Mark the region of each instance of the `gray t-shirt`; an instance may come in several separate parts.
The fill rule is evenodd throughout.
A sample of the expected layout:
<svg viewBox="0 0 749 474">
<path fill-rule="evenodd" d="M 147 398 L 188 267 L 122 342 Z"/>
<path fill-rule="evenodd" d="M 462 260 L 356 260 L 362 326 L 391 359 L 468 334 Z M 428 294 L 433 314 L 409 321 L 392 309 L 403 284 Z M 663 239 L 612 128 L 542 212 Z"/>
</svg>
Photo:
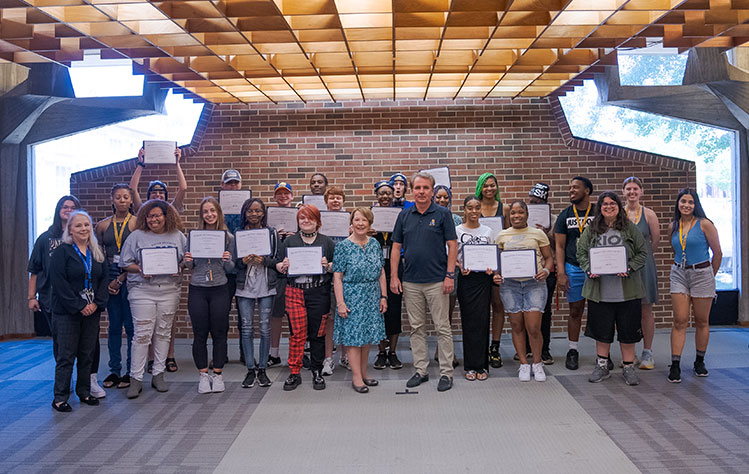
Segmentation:
<svg viewBox="0 0 749 474">
<path fill-rule="evenodd" d="M 172 247 L 177 249 L 178 260 L 181 264 L 183 260 L 186 244 L 186 236 L 177 230 L 167 233 L 158 234 L 149 231 L 135 230 L 124 243 L 121 251 L 119 267 L 123 268 L 133 263 L 140 264 L 140 250 L 146 248 L 155 248 Z M 181 275 L 177 276 L 167 275 L 157 275 L 149 278 L 145 278 L 139 273 L 128 273 L 127 281 L 129 288 L 136 288 L 142 285 L 157 285 L 166 289 L 173 289 L 178 290 L 182 279 Z"/>
<path fill-rule="evenodd" d="M 621 302 L 625 301 L 621 277 L 614 275 L 603 275 L 599 277 L 601 281 L 601 302 Z M 615 229 L 608 229 L 607 232 L 598 237 L 597 247 L 619 246 L 623 244 L 622 236 L 620 231 Z"/>
<path fill-rule="evenodd" d="M 260 298 L 268 296 L 276 295 L 276 289 L 268 287 L 267 267 L 260 265 L 249 265 L 246 270 L 245 287 L 236 289 L 236 296 L 248 298 Z"/>
<path fill-rule="evenodd" d="M 225 262 L 221 259 L 196 258 L 190 263 L 186 262 L 185 266 L 192 269 L 190 285 L 204 287 L 217 287 L 226 284 L 228 280 L 226 274 L 233 272 L 235 266 L 236 252 L 234 242 L 234 236 L 228 232 L 226 233 L 227 239 L 225 245 L 225 250 L 230 252 L 231 258 Z M 187 240 L 187 248 L 189 251 L 189 234 Z"/>
</svg>

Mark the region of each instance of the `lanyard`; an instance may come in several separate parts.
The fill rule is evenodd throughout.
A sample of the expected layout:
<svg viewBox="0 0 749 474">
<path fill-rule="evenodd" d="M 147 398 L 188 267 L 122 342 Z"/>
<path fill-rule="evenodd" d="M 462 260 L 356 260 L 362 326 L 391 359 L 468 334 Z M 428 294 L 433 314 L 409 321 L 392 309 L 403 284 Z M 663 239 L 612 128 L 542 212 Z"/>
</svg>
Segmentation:
<svg viewBox="0 0 749 474">
<path fill-rule="evenodd" d="M 687 238 L 690 231 L 693 226 L 696 219 L 693 218 L 692 222 L 690 224 L 689 228 L 684 233 L 683 228 L 683 221 L 681 218 L 679 221 L 679 240 L 681 245 L 682 251 L 682 260 L 686 265 L 686 250 Z"/>
<path fill-rule="evenodd" d="M 128 211 L 128 213 L 122 224 L 122 225 L 118 233 L 116 218 L 113 216 L 112 220 L 114 229 L 114 234 L 118 252 L 121 250 L 122 241 L 123 233 L 124 235 L 124 230 L 127 225 L 130 218 L 131 218 L 131 215 Z"/>
<path fill-rule="evenodd" d="M 74 248 L 77 254 L 83 262 L 86 273 L 86 278 L 84 284 L 86 289 L 92 289 L 91 282 L 92 262 L 92 258 L 90 248 L 87 252 L 85 257 L 81 252 L 76 244 L 73 244 L 73 248 Z"/>
<path fill-rule="evenodd" d="M 577 210 L 576 206 L 573 204 L 573 210 L 576 218 L 577 224 L 578 227 L 581 235 L 587 223 L 587 219 L 589 215 L 591 209 L 591 205 L 589 202 L 589 204 L 582 222 L 580 220 Z"/>
</svg>

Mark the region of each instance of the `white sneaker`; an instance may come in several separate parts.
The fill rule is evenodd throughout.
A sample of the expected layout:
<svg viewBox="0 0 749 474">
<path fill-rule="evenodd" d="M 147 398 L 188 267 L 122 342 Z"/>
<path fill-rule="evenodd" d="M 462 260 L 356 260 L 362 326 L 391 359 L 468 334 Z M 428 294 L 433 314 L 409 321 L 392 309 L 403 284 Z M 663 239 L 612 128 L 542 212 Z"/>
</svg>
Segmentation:
<svg viewBox="0 0 749 474">
<path fill-rule="evenodd" d="M 542 362 L 532 364 L 532 369 L 534 380 L 538 382 L 542 382 L 546 381 L 546 374 L 545 374 L 543 362 Z"/>
<path fill-rule="evenodd" d="M 95 373 L 90 375 L 90 393 L 94 398 L 99 399 L 106 397 L 106 393 L 104 389 L 98 384 L 97 375 Z"/>
<path fill-rule="evenodd" d="M 531 365 L 529 364 L 521 364 L 519 370 L 518 368 L 519 379 L 521 382 L 525 382 L 530 381 L 531 377 Z"/>
<path fill-rule="evenodd" d="M 211 393 L 211 376 L 206 372 L 200 372 L 199 384 L 198 389 L 198 393 L 204 394 L 207 393 Z"/>
<path fill-rule="evenodd" d="M 324 361 L 322 371 L 322 375 L 328 376 L 333 374 L 335 364 L 334 366 L 333 359 L 331 358 L 325 358 Z"/>
<path fill-rule="evenodd" d="M 212 392 L 217 393 L 225 391 L 225 386 L 222 374 L 217 374 L 215 373 L 211 376 Z"/>
<path fill-rule="evenodd" d="M 351 369 L 349 362 L 348 357 L 344 356 L 342 356 L 340 360 L 339 365 L 345 368 L 350 371 Z"/>
</svg>

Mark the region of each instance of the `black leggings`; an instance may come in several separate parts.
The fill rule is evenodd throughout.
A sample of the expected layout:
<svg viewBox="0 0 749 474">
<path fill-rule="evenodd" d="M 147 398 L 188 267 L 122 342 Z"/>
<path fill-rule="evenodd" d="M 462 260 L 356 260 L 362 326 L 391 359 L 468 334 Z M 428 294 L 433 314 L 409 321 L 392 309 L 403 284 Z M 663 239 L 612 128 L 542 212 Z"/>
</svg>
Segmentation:
<svg viewBox="0 0 749 474">
<path fill-rule="evenodd" d="M 192 350 L 193 358 L 196 366 L 199 370 L 208 368 L 207 339 L 210 332 L 213 344 L 213 367 L 221 370 L 226 362 L 227 344 L 229 325 L 229 313 L 231 305 L 229 294 L 228 284 L 217 287 L 201 287 L 190 285 L 188 296 L 188 310 L 193 328 L 194 336 Z"/>
</svg>

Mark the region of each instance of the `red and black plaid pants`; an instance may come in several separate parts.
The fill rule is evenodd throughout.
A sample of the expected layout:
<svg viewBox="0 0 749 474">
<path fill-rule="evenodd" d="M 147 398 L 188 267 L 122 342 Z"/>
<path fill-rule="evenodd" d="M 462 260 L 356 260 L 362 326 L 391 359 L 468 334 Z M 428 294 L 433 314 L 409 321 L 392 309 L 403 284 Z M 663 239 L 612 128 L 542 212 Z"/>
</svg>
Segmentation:
<svg viewBox="0 0 749 474">
<path fill-rule="evenodd" d="M 299 374 L 302 367 L 302 362 L 305 339 L 309 340 L 310 346 L 310 370 L 322 370 L 325 351 L 325 325 L 328 319 L 330 308 L 330 283 L 316 288 L 302 289 L 287 285 L 285 294 L 286 302 L 286 311 L 288 315 L 291 334 L 289 341 L 289 352 L 288 361 L 291 374 Z"/>
</svg>

